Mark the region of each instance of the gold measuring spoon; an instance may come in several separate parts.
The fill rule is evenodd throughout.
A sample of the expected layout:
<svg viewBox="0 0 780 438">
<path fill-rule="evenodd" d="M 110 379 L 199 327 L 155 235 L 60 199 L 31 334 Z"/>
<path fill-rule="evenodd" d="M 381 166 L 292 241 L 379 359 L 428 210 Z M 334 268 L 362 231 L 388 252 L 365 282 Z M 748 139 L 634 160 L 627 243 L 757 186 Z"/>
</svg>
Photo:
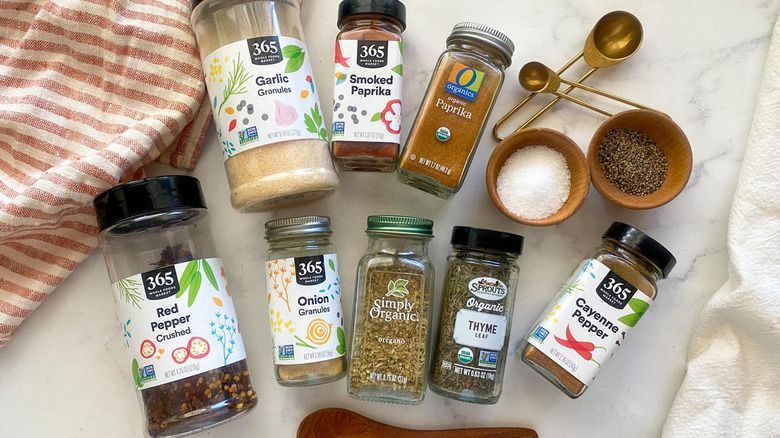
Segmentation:
<svg viewBox="0 0 780 438">
<path fill-rule="evenodd" d="M 593 93 L 642 109 L 653 110 L 653 109 L 607 92 L 564 79 L 543 64 L 538 62 L 529 62 L 522 67 L 519 74 L 519 81 L 521 86 L 528 91 L 535 93 L 551 93 L 571 101 L 608 116 L 614 115 L 590 104 L 557 91 L 563 83 L 573 87 L 580 88 Z"/>
<path fill-rule="evenodd" d="M 643 37 L 643 29 L 638 19 L 627 11 L 613 11 L 600 18 L 586 39 L 583 50 L 556 72 L 559 76 L 580 59 L 584 57 L 586 62 L 592 68 L 576 82 L 581 83 L 593 74 L 597 69 L 614 65 L 632 56 L 640 47 Z M 498 130 L 502 124 L 530 101 L 537 93 L 532 93 L 501 118 L 494 126 L 493 135 L 499 142 L 505 138 L 498 134 Z M 557 98 L 539 111 L 516 130 L 525 128 L 560 101 L 562 97 Z M 567 95 L 576 88 L 571 86 L 561 94 Z"/>
</svg>

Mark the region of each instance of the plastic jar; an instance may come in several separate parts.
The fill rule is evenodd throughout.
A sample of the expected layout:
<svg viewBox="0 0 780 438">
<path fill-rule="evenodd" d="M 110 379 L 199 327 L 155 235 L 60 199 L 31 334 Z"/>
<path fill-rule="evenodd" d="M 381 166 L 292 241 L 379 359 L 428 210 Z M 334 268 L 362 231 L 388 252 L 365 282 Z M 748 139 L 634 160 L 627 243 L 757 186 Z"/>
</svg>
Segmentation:
<svg viewBox="0 0 780 438">
<path fill-rule="evenodd" d="M 522 252 L 523 236 L 497 231 L 459 226 L 453 228 L 451 241 L 454 251 L 448 258 L 437 339 L 433 350 L 429 386 L 437 394 L 457 400 L 481 404 L 493 404 L 498 401 L 501 393 L 519 271 L 516 260 Z"/>
<path fill-rule="evenodd" d="M 467 22 L 457 24 L 447 39 L 447 48 L 438 61 L 400 159 L 397 177 L 404 183 L 447 199 L 460 190 L 482 135 L 484 128 L 504 79 L 504 71 L 511 63 L 514 45 L 506 35 L 492 28 L 476 23 Z"/>
<path fill-rule="evenodd" d="M 629 330 L 634 327 L 656 297 L 658 280 L 667 277 L 676 263 L 674 256 L 662 245 L 639 230 L 624 223 L 614 222 L 602 236 L 602 243 L 589 258 L 583 260 L 527 335 L 521 359 L 570 397 L 577 398 L 582 395 L 617 349 L 624 341 Z"/>
<path fill-rule="evenodd" d="M 432 314 L 431 300 L 434 280 L 434 269 L 427 255 L 428 243 L 432 237 L 433 221 L 412 217 L 379 215 L 369 216 L 367 232 L 369 239 L 368 248 L 358 264 L 348 376 L 348 394 L 356 399 L 404 404 L 420 404 L 424 398 L 426 386 L 430 331 L 429 326 Z"/>
<path fill-rule="evenodd" d="M 399 0 L 343 0 L 339 6 L 338 26 L 341 30 L 336 39 L 335 76 L 333 111 L 332 148 L 335 161 L 341 170 L 394 172 L 400 147 L 403 65 L 403 42 L 401 34 L 405 28 L 406 8 Z"/>
<path fill-rule="evenodd" d="M 266 275 L 270 322 L 273 339 L 273 357 L 276 380 L 282 386 L 307 386 L 330 382 L 340 379 L 346 374 L 345 338 L 336 250 L 330 239 L 331 234 L 330 219 L 326 216 L 304 216 L 269 221 L 265 225 L 265 237 L 270 246 L 267 256 Z"/>
<path fill-rule="evenodd" d="M 151 437 L 181 436 L 212 427 L 247 413 L 257 405 L 257 399 L 248 370 L 243 343 L 222 262 L 217 256 L 204 200 L 198 180 L 188 176 L 165 176 L 139 180 L 117 186 L 98 195 L 94 203 L 100 230 L 99 241 L 108 269 L 120 327 L 127 353 L 124 369 L 131 371 L 144 416 L 145 434 Z"/>
<path fill-rule="evenodd" d="M 298 3 L 294 0 L 192 0 L 191 22 L 198 44 L 217 133 L 223 152 L 233 207 L 242 212 L 263 211 L 302 203 L 328 195 L 338 186 L 338 180 L 330 155 L 322 109 L 314 83 L 310 60 L 311 54 L 305 46 Z"/>
</svg>

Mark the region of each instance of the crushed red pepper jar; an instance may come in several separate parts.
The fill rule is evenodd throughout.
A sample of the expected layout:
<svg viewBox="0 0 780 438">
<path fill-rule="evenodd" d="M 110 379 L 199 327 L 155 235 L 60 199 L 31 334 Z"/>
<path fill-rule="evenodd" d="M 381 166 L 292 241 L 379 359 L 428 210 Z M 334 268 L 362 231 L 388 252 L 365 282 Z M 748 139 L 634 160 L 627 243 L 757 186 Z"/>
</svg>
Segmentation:
<svg viewBox="0 0 780 438">
<path fill-rule="evenodd" d="M 397 0 L 343 0 L 339 6 L 338 26 L 340 30 L 335 42 L 335 73 L 333 109 L 332 150 L 335 161 L 340 170 L 394 172 L 400 147 L 403 65 L 403 40 L 401 35 L 406 26 L 406 10 L 404 4 Z"/>
</svg>

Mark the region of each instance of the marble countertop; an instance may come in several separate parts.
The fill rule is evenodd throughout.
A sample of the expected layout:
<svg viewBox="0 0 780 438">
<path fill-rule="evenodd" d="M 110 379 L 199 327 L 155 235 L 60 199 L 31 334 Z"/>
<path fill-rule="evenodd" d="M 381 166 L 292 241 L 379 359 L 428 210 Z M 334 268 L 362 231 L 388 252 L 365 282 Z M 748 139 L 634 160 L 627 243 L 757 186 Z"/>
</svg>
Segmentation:
<svg viewBox="0 0 780 438">
<path fill-rule="evenodd" d="M 262 398 L 259 407 L 241 419 L 198 436 L 294 436 L 298 423 L 309 413 L 324 407 L 345 407 L 381 421 L 408 428 L 443 428 L 485 426 L 523 426 L 535 428 L 542 437 L 658 436 L 684 373 L 689 337 L 700 309 L 727 277 L 726 229 L 729 209 L 747 139 L 772 27 L 780 8 L 780 0 L 729 1 L 569 1 L 494 0 L 489 2 L 407 0 L 404 134 L 408 131 L 433 67 L 451 27 L 458 21 L 479 21 L 493 26 L 511 36 L 518 49 L 488 126 L 525 95 L 514 79 L 523 63 L 536 59 L 556 68 L 578 52 L 593 24 L 608 11 L 625 8 L 641 19 L 646 37 L 637 55 L 619 65 L 597 72 L 588 83 L 669 113 L 687 133 L 694 151 L 694 170 L 687 189 L 671 204 L 649 211 L 631 211 L 609 204 L 593 188 L 580 212 L 560 225 L 546 228 L 523 227 L 505 218 L 491 204 L 484 183 L 485 166 L 496 141 L 484 134 L 463 190 L 448 202 L 397 183 L 393 175 L 345 174 L 336 195 L 304 207 L 266 214 L 240 215 L 231 209 L 216 134 L 209 130 L 195 175 L 202 180 L 212 216 L 218 248 L 226 264 L 254 381 Z M 279 387 L 273 379 L 262 264 L 266 247 L 260 230 L 267 219 L 304 214 L 324 214 L 332 216 L 345 292 L 354 289 L 354 267 L 365 248 L 365 216 L 375 213 L 412 214 L 434 219 L 436 236 L 429 249 L 441 282 L 453 224 L 506 230 L 526 237 L 509 350 L 516 352 L 527 329 L 577 263 L 599 243 L 600 235 L 614 219 L 637 226 L 666 245 L 679 259 L 671 277 L 661 283 L 658 300 L 581 400 L 570 400 L 513 356 L 507 362 L 503 396 L 496 406 L 478 406 L 445 399 L 429 392 L 421 407 L 406 407 L 357 401 L 346 396 L 345 380 L 316 387 L 293 389 Z M 44 437 L 128 437 L 141 435 L 141 417 L 126 360 L 102 255 L 93 253 L 18 330 L 13 341 L 0 351 L 0 429 L 5 436 Z M 304 11 L 304 25 L 322 100 L 330 100 L 337 0 L 309 0 Z M 563 102 L 536 125 L 564 131 L 584 149 L 603 117 Z M 347 317 L 351 316 L 353 292 L 343 294 Z M 620 110 L 619 105 L 599 100 L 607 109 Z M 159 165 L 150 174 L 171 172 Z M 569 77 L 586 69 L 581 62 Z"/>
</svg>

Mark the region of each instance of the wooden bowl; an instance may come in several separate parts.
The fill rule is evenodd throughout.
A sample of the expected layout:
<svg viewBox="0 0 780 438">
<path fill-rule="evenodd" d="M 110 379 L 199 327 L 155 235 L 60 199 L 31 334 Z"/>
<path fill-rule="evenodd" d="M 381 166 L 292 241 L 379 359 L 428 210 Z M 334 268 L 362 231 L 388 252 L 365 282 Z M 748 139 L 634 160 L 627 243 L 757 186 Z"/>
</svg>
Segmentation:
<svg viewBox="0 0 780 438">
<path fill-rule="evenodd" d="M 507 137 L 496 146 L 488 162 L 486 173 L 486 182 L 488 191 L 493 202 L 504 215 L 520 224 L 534 226 L 546 226 L 558 224 L 573 215 L 583 204 L 590 187 L 590 175 L 584 154 L 576 143 L 566 135 L 554 130 L 543 128 L 526 128 L 518 131 Z M 541 145 L 549 147 L 559 152 L 564 156 L 571 175 L 571 186 L 569 197 L 559 211 L 544 219 L 536 220 L 525 219 L 514 214 L 503 205 L 497 193 L 497 181 L 499 173 L 505 162 L 513 153 L 525 146 Z"/>
<path fill-rule="evenodd" d="M 666 204 L 676 197 L 684 188 L 689 180 L 692 169 L 692 152 L 688 139 L 680 127 L 667 115 L 653 110 L 636 109 L 619 113 L 606 120 L 593 135 L 588 149 L 587 158 L 593 185 L 603 197 L 616 204 L 631 209 L 650 209 Z M 607 179 L 599 163 L 599 149 L 601 141 L 611 130 L 625 128 L 643 133 L 656 143 L 667 157 L 667 176 L 662 186 L 653 193 L 643 196 L 632 195 L 622 192 Z"/>
</svg>

